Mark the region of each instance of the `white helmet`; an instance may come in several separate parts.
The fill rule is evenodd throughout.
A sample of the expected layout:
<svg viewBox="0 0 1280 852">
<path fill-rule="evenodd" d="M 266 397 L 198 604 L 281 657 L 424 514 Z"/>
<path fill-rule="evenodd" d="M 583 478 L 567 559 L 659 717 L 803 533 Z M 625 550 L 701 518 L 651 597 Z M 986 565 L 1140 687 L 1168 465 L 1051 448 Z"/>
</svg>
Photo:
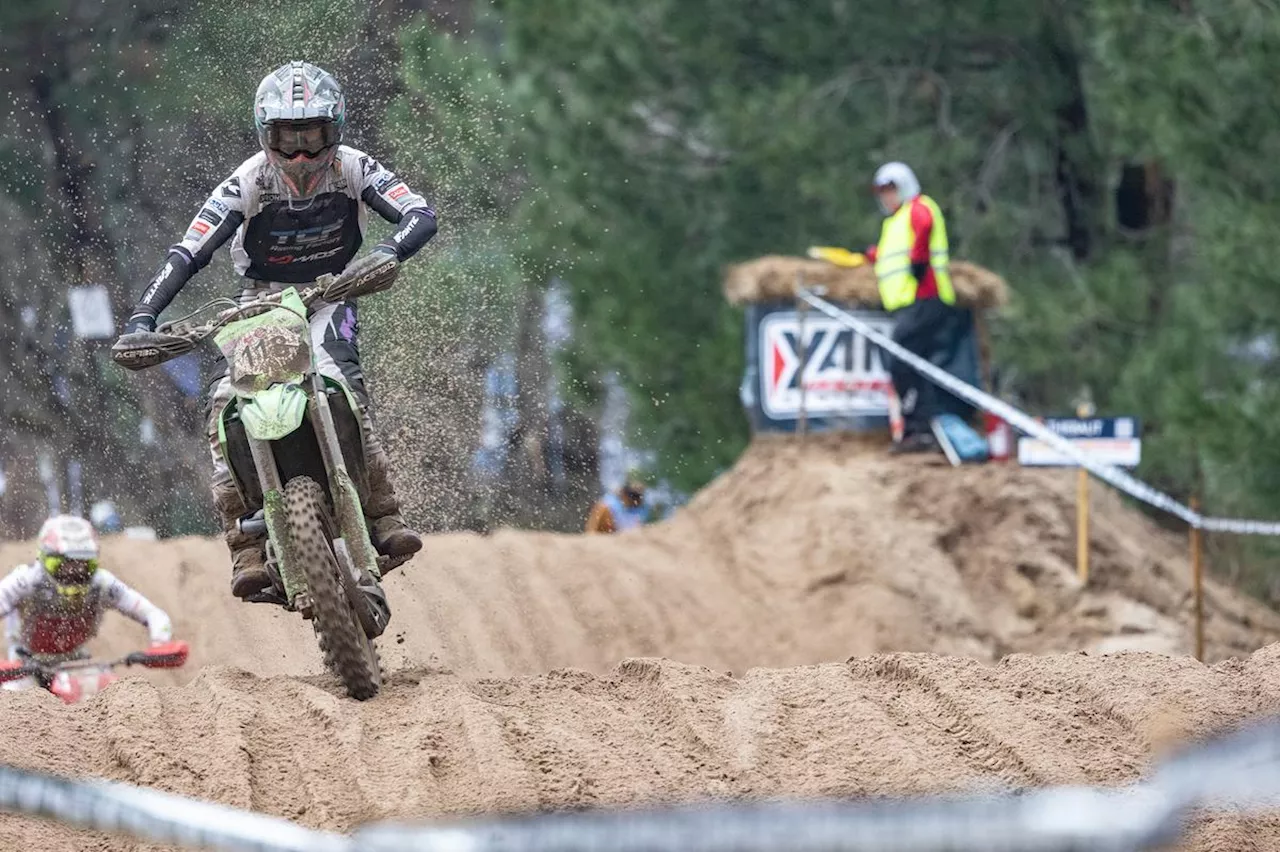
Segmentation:
<svg viewBox="0 0 1280 852">
<path fill-rule="evenodd" d="M 98 567 L 99 547 L 96 533 L 91 523 L 83 518 L 71 515 L 57 515 L 45 521 L 38 534 L 38 551 L 41 564 L 54 581 L 60 595 L 73 600 L 81 599 Z"/>
<path fill-rule="evenodd" d="M 921 189 L 918 179 L 910 167 L 904 163 L 895 161 L 883 165 L 877 169 L 873 183 L 876 189 L 891 185 L 898 190 L 900 201 L 904 204 L 920 195 Z M 881 209 L 887 215 L 893 211 Z"/>
<path fill-rule="evenodd" d="M 263 79 L 255 95 L 254 116 L 260 143 L 271 164 L 277 168 L 291 191 L 300 196 L 310 196 L 317 188 L 322 176 L 333 164 L 345 121 L 345 101 L 339 82 L 326 71 L 308 62 L 294 61 L 278 68 Z"/>
</svg>

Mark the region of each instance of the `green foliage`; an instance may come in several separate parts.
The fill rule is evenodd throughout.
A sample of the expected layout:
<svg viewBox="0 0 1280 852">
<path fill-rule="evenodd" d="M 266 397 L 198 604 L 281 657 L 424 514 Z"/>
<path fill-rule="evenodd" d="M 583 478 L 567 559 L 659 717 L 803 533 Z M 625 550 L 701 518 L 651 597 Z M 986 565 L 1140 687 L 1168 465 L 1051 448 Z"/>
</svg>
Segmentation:
<svg viewBox="0 0 1280 852">
<path fill-rule="evenodd" d="M 294 59 L 303 59 L 333 70 L 359 40 L 367 3 L 356 0 L 195 0 L 161 59 L 161 68 L 153 94 L 162 105 L 185 117 L 197 114 L 206 120 L 215 118 L 252 129 L 252 103 L 258 84 L 267 72 Z"/>
<path fill-rule="evenodd" d="M 1054 126 L 1032 107 L 1056 107 L 1062 74 L 1023 54 L 1001 61 L 1012 47 L 1048 40 L 1042 23 L 1012 2 L 971 4 L 960 13 L 947 4 L 911 4 L 910 14 L 890 16 L 868 3 L 815 3 L 802 14 L 774 2 L 709 2 L 693 7 L 673 0 L 643 6 L 595 1 L 586 14 L 579 4 L 503 5 L 505 62 L 527 78 L 523 164 L 551 203 L 525 212 L 525 225 L 549 256 L 569 258 L 589 365 L 618 369 L 635 392 L 641 440 L 659 445 L 666 470 L 683 487 L 696 487 L 737 456 L 747 434 L 737 398 L 742 345 L 740 316 L 725 306 L 717 284 L 724 264 L 769 252 L 796 253 L 814 242 L 865 245 L 878 233 L 879 218 L 866 186 L 876 165 L 891 157 L 914 161 L 934 194 L 955 213 L 954 239 L 979 259 L 1000 267 L 1011 246 L 1029 246 L 1059 226 L 1060 213 L 1035 208 L 1038 196 L 1052 197 L 1048 131 Z"/>
<path fill-rule="evenodd" d="M 1243 0 L 1214 3 L 1143 0 L 908 2 L 892 9 L 868 0 L 832 0 L 800 6 L 760 0 L 499 3 L 502 43 L 469 44 L 471 59 L 454 56 L 489 97 L 504 98 L 521 129 L 503 134 L 502 157 L 539 201 L 509 204 L 527 252 L 557 266 L 572 284 L 585 331 L 570 364 L 579 376 L 619 368 L 639 405 L 641 438 L 659 447 L 665 468 L 684 486 L 697 485 L 734 456 L 746 435 L 735 394 L 741 359 L 740 316 L 722 303 L 717 283 L 723 264 L 769 252 L 797 253 L 816 242 L 862 246 L 875 238 L 879 219 L 865 186 L 874 167 L 890 158 L 910 161 L 948 214 L 954 253 L 997 269 L 1013 283 L 1016 301 L 992 323 L 1004 390 L 1038 412 L 1062 412 L 1085 387 L 1104 411 L 1139 413 L 1150 426 L 1144 475 L 1176 494 L 1199 492 L 1211 510 L 1280 513 L 1280 460 L 1267 447 L 1280 446 L 1274 348 L 1280 329 L 1280 295 L 1270 281 L 1280 263 L 1280 242 L 1270 238 L 1280 158 L 1280 97 L 1266 84 L 1280 72 L 1280 19 L 1264 4 Z M 1174 184 L 1172 215 L 1135 234 L 1118 226 L 1111 192 L 1129 163 L 1153 165 Z"/>
</svg>

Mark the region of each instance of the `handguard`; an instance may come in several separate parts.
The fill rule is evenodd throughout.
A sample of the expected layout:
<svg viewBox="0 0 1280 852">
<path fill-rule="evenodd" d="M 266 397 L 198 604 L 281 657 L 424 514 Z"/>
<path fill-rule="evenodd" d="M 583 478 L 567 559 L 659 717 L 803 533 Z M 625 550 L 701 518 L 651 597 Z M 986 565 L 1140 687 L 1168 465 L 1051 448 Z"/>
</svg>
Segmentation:
<svg viewBox="0 0 1280 852">
<path fill-rule="evenodd" d="M 174 640 L 169 642 L 153 645 L 146 651 L 130 654 L 126 659 L 126 663 L 130 665 L 140 665 L 150 668 L 177 668 L 183 666 L 187 660 L 189 649 L 188 643 L 180 640 Z"/>
<path fill-rule="evenodd" d="M 14 681 L 27 676 L 33 673 L 35 669 L 22 661 L 18 660 L 6 660 L 0 662 L 0 683 Z"/>
<path fill-rule="evenodd" d="M 323 275 L 316 283 L 322 287 L 322 299 L 330 304 L 389 290 L 398 275 L 399 261 L 395 256 L 385 252 L 375 251 L 367 254 L 350 264 L 339 276 L 332 278 Z"/>
<path fill-rule="evenodd" d="M 187 338 L 158 332 L 137 331 L 122 335 L 113 346 L 111 352 L 112 359 L 117 365 L 135 371 L 153 367 L 194 350 L 198 343 Z"/>
</svg>

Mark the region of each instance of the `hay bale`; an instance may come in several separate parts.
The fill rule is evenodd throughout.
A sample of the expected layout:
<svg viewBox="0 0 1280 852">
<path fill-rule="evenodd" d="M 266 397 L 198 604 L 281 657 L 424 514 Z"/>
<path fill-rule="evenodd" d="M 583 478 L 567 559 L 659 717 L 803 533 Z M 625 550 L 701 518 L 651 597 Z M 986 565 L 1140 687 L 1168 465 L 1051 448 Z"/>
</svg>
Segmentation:
<svg viewBox="0 0 1280 852">
<path fill-rule="evenodd" d="M 723 282 L 723 292 L 731 304 L 740 305 L 749 303 L 793 300 L 795 296 L 797 279 L 809 286 L 821 285 L 827 288 L 826 297 L 834 301 L 869 307 L 879 307 L 880 301 L 876 277 L 870 264 L 858 267 L 841 267 L 822 260 L 776 255 L 771 255 L 727 267 Z M 951 265 L 951 274 L 959 305 L 967 307 L 990 308 L 1006 304 L 1008 297 L 1007 285 L 999 275 L 975 264 L 955 260 Z"/>
</svg>

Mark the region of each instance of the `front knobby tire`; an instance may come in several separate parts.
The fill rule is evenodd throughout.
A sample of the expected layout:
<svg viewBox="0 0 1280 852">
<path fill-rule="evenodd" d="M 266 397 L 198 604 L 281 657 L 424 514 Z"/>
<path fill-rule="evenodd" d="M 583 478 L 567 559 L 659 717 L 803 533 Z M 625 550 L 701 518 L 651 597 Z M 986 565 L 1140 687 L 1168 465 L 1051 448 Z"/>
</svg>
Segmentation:
<svg viewBox="0 0 1280 852">
<path fill-rule="evenodd" d="M 378 653 L 374 642 L 366 636 L 345 592 L 339 574 L 340 568 L 333 550 L 333 522 L 322 487 L 310 477 L 298 476 L 287 482 L 284 491 L 287 526 L 292 543 L 291 552 L 300 561 L 313 606 L 313 624 L 326 665 L 342 682 L 350 696 L 358 700 L 373 698 L 381 688 L 382 674 Z"/>
</svg>

